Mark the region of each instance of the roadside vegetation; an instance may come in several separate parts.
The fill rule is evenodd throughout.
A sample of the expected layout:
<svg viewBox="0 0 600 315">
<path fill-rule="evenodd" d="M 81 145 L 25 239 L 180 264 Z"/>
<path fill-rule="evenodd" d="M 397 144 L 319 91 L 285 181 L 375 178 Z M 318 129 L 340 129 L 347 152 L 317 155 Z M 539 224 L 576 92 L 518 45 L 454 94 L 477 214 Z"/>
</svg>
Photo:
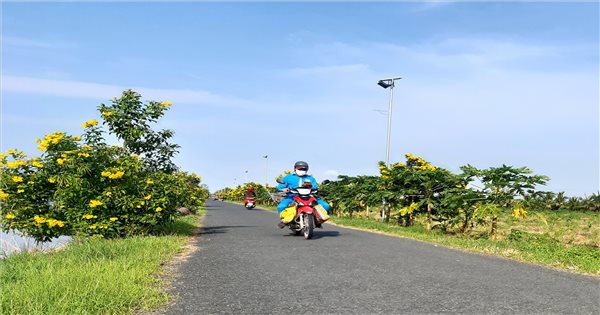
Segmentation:
<svg viewBox="0 0 600 315">
<path fill-rule="evenodd" d="M 151 236 L 137 236 L 115 239 L 94 239 L 87 241 L 76 241 L 65 248 L 46 253 L 38 252 L 25 252 L 12 255 L 0 261 L 0 314 L 132 314 L 152 310 L 164 305 L 170 300 L 166 292 L 166 283 L 164 279 L 164 265 L 183 249 L 199 222 L 201 210 L 198 215 L 179 217 L 160 228 L 161 231 Z"/>
<path fill-rule="evenodd" d="M 337 180 L 319 186 L 319 195 L 332 205 L 332 222 L 337 224 L 398 235 L 471 251 L 510 258 L 577 272 L 600 275 L 600 194 L 584 197 L 566 197 L 564 193 L 555 193 L 537 190 L 549 180 L 547 176 L 536 175 L 526 167 L 517 168 L 505 165 L 483 169 L 468 165 L 461 167 L 461 173 L 457 174 L 432 164 L 417 156 L 406 154 L 406 161 L 386 166 L 383 162 L 379 163 L 380 176 L 340 176 Z M 246 184 L 233 188 L 225 189 L 219 192 L 226 200 L 241 201 Z M 273 209 L 271 200 L 262 200 L 267 208 Z"/>
<path fill-rule="evenodd" d="M 82 123 L 83 131 L 81 135 L 72 135 L 58 131 L 36 140 L 41 156 L 31 157 L 15 148 L 0 154 L 0 230 L 17 231 L 42 243 L 60 236 L 70 236 L 74 240 L 63 248 L 49 252 L 24 252 L 13 254 L 0 261 L 1 314 L 128 314 L 140 310 L 148 310 L 164 304 L 168 300 L 160 279 L 163 265 L 182 249 L 198 224 L 199 213 L 208 195 L 208 190 L 198 175 L 180 170 L 171 160 L 178 151 L 179 146 L 169 141 L 174 134 L 171 130 L 156 131 L 151 128 L 169 109 L 171 102 L 142 102 L 141 95 L 131 90 L 127 90 L 107 104 L 98 106 L 102 124 L 95 119 Z M 109 145 L 105 139 L 107 135 L 118 138 L 120 145 Z M 179 212 L 193 213 L 192 217 L 178 217 Z"/>
</svg>

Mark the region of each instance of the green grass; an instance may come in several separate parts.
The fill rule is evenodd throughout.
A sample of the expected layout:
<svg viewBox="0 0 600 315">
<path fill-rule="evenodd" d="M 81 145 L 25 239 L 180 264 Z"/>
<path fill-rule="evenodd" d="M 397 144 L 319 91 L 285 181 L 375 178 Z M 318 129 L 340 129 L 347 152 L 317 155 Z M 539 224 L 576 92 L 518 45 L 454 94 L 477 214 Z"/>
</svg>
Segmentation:
<svg viewBox="0 0 600 315">
<path fill-rule="evenodd" d="M 0 313 L 5 314 L 127 314 L 154 309 L 165 304 L 169 298 L 164 289 L 164 281 L 160 279 L 163 265 L 181 251 L 199 221 L 199 215 L 176 218 L 175 222 L 163 228 L 162 236 L 133 237 L 124 239 L 104 240 L 93 240 L 71 244 L 62 250 L 48 253 L 19 253 L 0 261 Z"/>
</svg>

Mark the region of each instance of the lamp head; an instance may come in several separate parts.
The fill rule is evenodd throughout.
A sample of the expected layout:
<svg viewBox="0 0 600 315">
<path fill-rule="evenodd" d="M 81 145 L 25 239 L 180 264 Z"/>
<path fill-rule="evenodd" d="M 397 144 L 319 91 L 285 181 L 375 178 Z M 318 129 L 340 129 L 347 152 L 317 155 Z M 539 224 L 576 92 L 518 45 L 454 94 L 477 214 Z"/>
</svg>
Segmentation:
<svg viewBox="0 0 600 315">
<path fill-rule="evenodd" d="M 389 88 L 389 87 L 393 86 L 393 80 L 390 84 L 390 80 L 379 80 L 377 84 L 385 89 Z"/>
</svg>

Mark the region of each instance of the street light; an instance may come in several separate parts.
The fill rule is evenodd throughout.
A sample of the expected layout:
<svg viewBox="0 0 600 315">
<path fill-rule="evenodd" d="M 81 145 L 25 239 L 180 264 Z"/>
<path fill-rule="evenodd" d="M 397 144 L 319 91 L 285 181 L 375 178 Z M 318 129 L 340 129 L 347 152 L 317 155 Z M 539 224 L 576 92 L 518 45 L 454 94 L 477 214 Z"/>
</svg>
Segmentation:
<svg viewBox="0 0 600 315">
<path fill-rule="evenodd" d="M 266 155 L 262 157 L 265 159 L 265 188 L 268 188 L 268 155 Z"/>
<path fill-rule="evenodd" d="M 390 93 L 388 111 L 387 110 L 388 118 L 387 134 L 386 155 L 386 167 L 389 167 L 390 144 L 391 140 L 391 129 L 392 115 L 393 93 L 393 89 L 395 86 L 395 81 L 401 79 L 401 77 L 394 78 L 384 79 L 378 81 L 378 85 L 385 89 L 390 88 Z M 382 209 L 381 220 L 383 223 L 385 220 L 385 213 L 386 203 L 385 198 L 382 198 L 383 205 Z"/>
<path fill-rule="evenodd" d="M 390 93 L 388 110 L 387 115 L 388 113 L 387 139 L 386 152 L 386 166 L 389 167 L 390 144 L 391 140 L 391 129 L 392 115 L 393 93 L 393 89 L 395 86 L 395 81 L 401 79 L 401 77 L 396 77 L 398 78 L 394 78 L 379 80 L 377 84 L 385 89 L 390 88 Z"/>
<path fill-rule="evenodd" d="M 246 183 L 250 182 L 249 181 L 248 174 L 248 170 L 246 170 L 245 173 L 246 177 L 245 175 L 246 179 Z"/>
</svg>

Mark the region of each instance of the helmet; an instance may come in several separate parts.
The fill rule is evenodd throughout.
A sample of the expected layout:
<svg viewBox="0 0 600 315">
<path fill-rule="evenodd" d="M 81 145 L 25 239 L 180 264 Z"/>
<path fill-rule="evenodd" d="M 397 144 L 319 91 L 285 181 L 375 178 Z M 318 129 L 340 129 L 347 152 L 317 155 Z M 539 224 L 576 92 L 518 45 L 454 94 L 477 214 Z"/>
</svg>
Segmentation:
<svg viewBox="0 0 600 315">
<path fill-rule="evenodd" d="M 301 161 L 299 161 L 294 164 L 294 169 L 303 169 L 308 170 L 309 167 L 307 162 Z"/>
<path fill-rule="evenodd" d="M 249 191 L 253 191 L 255 189 L 251 186 L 250 186 L 246 189 Z"/>
</svg>

